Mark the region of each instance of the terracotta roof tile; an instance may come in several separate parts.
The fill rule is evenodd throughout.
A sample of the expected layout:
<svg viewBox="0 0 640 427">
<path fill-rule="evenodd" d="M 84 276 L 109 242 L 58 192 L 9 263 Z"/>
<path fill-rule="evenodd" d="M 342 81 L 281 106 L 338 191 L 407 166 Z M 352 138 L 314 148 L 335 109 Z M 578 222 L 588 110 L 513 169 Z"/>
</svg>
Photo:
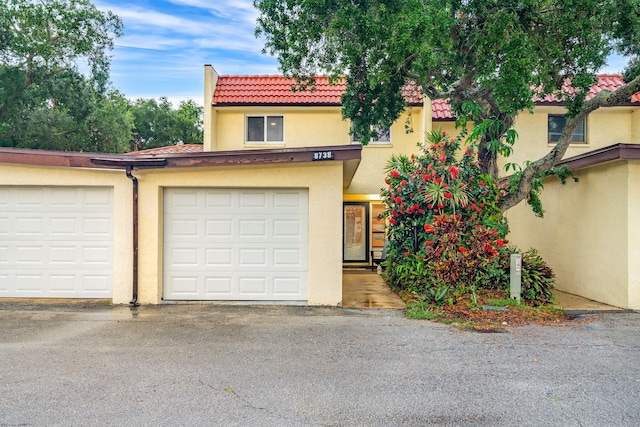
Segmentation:
<svg viewBox="0 0 640 427">
<path fill-rule="evenodd" d="M 266 76 L 220 76 L 217 83 L 213 99 L 213 104 L 232 105 L 333 105 L 337 106 L 341 105 L 340 98 L 345 89 L 345 83 L 341 82 L 334 85 L 330 85 L 327 77 L 316 77 L 315 91 L 293 92 L 291 88 L 295 85 L 295 80 L 286 78 L 282 76 Z"/>
<path fill-rule="evenodd" d="M 624 85 L 624 82 L 621 75 L 611 75 L 603 74 L 598 76 L 598 83 L 597 83 L 591 87 L 585 99 L 590 100 L 603 90 L 613 91 Z M 560 104 L 561 102 L 555 95 L 551 94 L 541 98 L 535 98 L 536 102 L 545 103 L 556 103 Z M 567 80 L 560 91 L 567 93 L 572 93 L 574 89 L 571 87 L 569 79 Z M 631 99 L 631 103 L 640 103 L 640 93 L 636 93 Z"/>
<path fill-rule="evenodd" d="M 145 155 L 146 154 L 175 154 L 192 153 L 196 153 L 203 152 L 203 144 L 184 144 L 182 145 L 175 145 L 160 147 L 149 149 L 130 152 L 125 154 Z"/>
<path fill-rule="evenodd" d="M 315 91 L 292 92 L 291 88 L 296 82 L 292 79 L 288 79 L 283 76 L 220 76 L 214 94 L 213 103 L 220 105 L 312 105 L 341 106 L 340 98 L 345 89 L 345 81 L 330 86 L 327 77 L 316 77 L 316 86 Z M 593 86 L 586 99 L 590 99 L 603 89 L 613 91 L 624 84 L 621 75 L 598 75 L 599 82 Z M 432 105 L 432 114 L 434 120 L 449 120 L 453 119 L 450 108 L 447 102 L 443 100 L 433 100 Z M 422 105 L 422 96 L 415 85 L 408 85 L 403 91 L 404 98 L 412 105 Z M 539 103 L 561 103 L 556 96 L 549 95 L 541 99 L 535 99 Z M 640 103 L 640 92 L 632 97 L 631 103 Z M 568 83 L 562 89 L 570 91 L 571 87 Z"/>
<path fill-rule="evenodd" d="M 438 99 L 433 101 L 432 102 L 432 118 L 435 120 L 452 120 L 453 118 L 451 111 L 450 105 L 444 100 Z"/>
</svg>

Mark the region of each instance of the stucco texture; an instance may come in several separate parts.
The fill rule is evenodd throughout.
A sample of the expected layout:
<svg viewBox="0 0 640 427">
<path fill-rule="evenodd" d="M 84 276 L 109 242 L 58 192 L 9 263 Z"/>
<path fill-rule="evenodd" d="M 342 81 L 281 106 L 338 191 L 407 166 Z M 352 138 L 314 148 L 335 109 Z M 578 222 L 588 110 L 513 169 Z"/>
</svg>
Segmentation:
<svg viewBox="0 0 640 427">
<path fill-rule="evenodd" d="M 342 248 L 341 212 L 342 200 L 342 162 L 320 162 L 306 165 L 275 165 L 220 167 L 195 169 L 149 170 L 136 172 L 140 187 L 139 209 L 140 213 L 140 268 L 139 272 L 140 288 L 139 294 L 140 302 L 154 304 L 160 302 L 162 295 L 162 247 L 163 189 L 169 187 L 268 188 L 307 188 L 309 192 L 309 246 L 308 305 L 338 305 L 342 300 Z"/>
<path fill-rule="evenodd" d="M 547 180 L 541 197 L 545 213 L 543 220 L 535 217 L 528 206 L 522 203 L 506 213 L 511 229 L 510 240 L 524 250 L 532 247 L 537 249 L 557 274 L 557 289 L 623 308 L 640 309 L 640 229 L 637 219 L 640 212 L 640 165 L 626 161 L 617 161 L 576 171 L 580 183 L 568 182 L 565 187 L 555 178 Z"/>
<path fill-rule="evenodd" d="M 22 186 L 100 187 L 112 188 L 114 195 L 114 205 L 113 220 L 114 224 L 113 245 L 113 303 L 128 303 L 132 296 L 132 271 L 133 267 L 132 252 L 133 229 L 132 224 L 132 184 L 123 171 L 116 171 L 89 169 L 78 169 L 54 167 L 10 165 L 4 163 L 0 168 L 0 181 L 3 185 Z"/>
<path fill-rule="evenodd" d="M 300 188 L 309 190 L 309 244 L 308 305 L 338 305 L 342 298 L 342 194 L 343 166 L 341 161 L 297 164 L 228 166 L 195 168 L 133 170 L 139 182 L 139 241 L 138 302 L 144 304 L 158 304 L 162 297 L 163 261 L 163 231 L 162 227 L 163 209 L 163 190 L 167 187 Z M 0 169 L 0 183 L 19 186 L 94 186 L 114 188 L 114 244 L 113 263 L 114 267 L 113 304 L 125 304 L 132 300 L 133 268 L 132 184 L 123 170 L 107 170 L 30 166 L 3 165 Z"/>
</svg>

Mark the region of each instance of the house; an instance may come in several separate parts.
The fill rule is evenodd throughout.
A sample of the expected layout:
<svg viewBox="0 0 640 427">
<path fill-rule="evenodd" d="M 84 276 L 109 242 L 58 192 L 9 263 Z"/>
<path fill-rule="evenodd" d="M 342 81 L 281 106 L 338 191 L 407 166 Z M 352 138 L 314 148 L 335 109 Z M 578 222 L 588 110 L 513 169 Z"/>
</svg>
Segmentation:
<svg viewBox="0 0 640 427">
<path fill-rule="evenodd" d="M 343 266 L 369 266 L 372 251 L 384 244 L 384 224 L 377 218 L 382 209 L 379 193 L 384 183 L 384 168 L 392 154 L 413 154 L 426 132 L 437 128 L 456 133 L 448 105 L 440 99 L 431 101 L 407 90 L 408 109 L 389 129 L 377 128 L 378 137 L 363 148 L 349 132 L 349 123 L 340 116 L 341 84 L 329 85 L 326 78 L 318 77 L 315 92 L 291 92 L 291 82 L 280 76 L 219 76 L 209 64 L 205 68 L 204 145 L 156 149 L 125 155 L 48 152 L 0 148 L 0 297 L 104 298 L 117 303 L 131 302 L 153 304 L 169 301 L 251 301 L 317 305 L 338 305 L 341 300 Z M 559 288 L 623 307 L 640 308 L 640 246 L 629 237 L 640 237 L 640 230 L 632 220 L 640 208 L 633 197 L 640 168 L 632 144 L 640 144 L 640 99 L 625 106 L 591 114 L 583 127 L 582 139 L 571 146 L 569 164 L 587 165 L 577 173 L 601 184 L 603 194 L 591 192 L 591 182 L 562 190 L 551 180 L 544 195 L 548 218 L 539 221 L 519 206 L 508 213 L 516 244 L 537 246 L 558 273 Z M 518 163 L 538 156 L 552 145 L 563 108 L 551 99 L 540 101 L 533 115 L 520 115 L 516 127 L 521 137 L 513 158 Z M 598 234 L 573 235 L 606 221 L 589 211 L 600 199 L 609 202 L 607 214 L 615 213 L 615 249 L 603 254 L 597 249 L 610 235 L 607 228 Z M 607 260 L 596 280 L 574 284 L 574 270 L 597 271 L 595 259 Z M 595 89 L 620 83 L 620 76 L 606 76 Z M 610 173 L 615 176 L 616 192 L 605 192 Z M 604 284 L 608 269 L 619 269 L 621 274 Z M 563 204 L 571 194 L 581 194 L 575 206 Z M 570 163 L 594 157 L 607 163 Z M 575 264 L 581 258 L 590 268 Z"/>
</svg>

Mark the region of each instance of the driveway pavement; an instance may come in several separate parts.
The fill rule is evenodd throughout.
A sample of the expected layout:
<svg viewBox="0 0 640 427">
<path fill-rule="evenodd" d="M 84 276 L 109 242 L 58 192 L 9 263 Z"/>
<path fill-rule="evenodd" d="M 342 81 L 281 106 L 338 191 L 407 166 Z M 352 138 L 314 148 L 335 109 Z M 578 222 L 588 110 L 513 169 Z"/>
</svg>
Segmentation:
<svg viewBox="0 0 640 427">
<path fill-rule="evenodd" d="M 454 327 L 407 319 L 397 310 L 261 306 L 178 305 L 135 308 L 91 304 L 57 305 L 0 304 L 0 426 L 32 425 L 37 426 L 170 426 L 401 426 L 640 426 L 640 313 L 602 313 L 569 326 L 513 328 L 503 333 L 484 334 L 459 330 Z"/>
</svg>

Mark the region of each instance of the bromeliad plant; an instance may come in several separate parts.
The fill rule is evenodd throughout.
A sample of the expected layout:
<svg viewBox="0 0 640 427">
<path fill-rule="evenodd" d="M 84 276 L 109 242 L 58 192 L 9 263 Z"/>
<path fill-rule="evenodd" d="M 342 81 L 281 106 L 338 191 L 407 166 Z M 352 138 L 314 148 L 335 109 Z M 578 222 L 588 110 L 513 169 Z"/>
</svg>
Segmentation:
<svg viewBox="0 0 640 427">
<path fill-rule="evenodd" d="M 388 233 L 389 241 L 386 270 L 387 277 L 393 287 L 421 295 L 438 295 L 437 301 L 443 301 L 443 289 L 458 292 L 473 289 L 491 260 L 506 243 L 505 237 L 508 231 L 507 223 L 496 204 L 506 190 L 488 175 L 483 174 L 477 160 L 475 146 L 471 145 L 461 152 L 460 147 L 461 137 L 451 138 L 444 132 L 438 130 L 428 134 L 419 156 L 393 156 L 388 165 L 387 186 L 382 193 L 386 207 L 384 215 L 388 218 Z"/>
</svg>

